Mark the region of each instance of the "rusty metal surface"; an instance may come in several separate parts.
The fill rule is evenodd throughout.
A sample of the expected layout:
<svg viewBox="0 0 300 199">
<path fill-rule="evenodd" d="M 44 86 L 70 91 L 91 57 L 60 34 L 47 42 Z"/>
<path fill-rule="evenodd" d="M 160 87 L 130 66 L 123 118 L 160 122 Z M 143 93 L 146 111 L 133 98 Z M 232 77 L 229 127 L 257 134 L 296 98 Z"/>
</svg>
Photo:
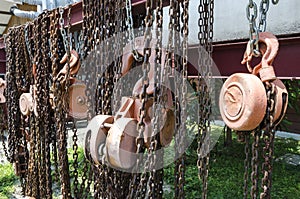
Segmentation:
<svg viewBox="0 0 300 199">
<path fill-rule="evenodd" d="M 293 36 L 288 34 L 285 38 L 278 38 L 280 46 L 278 54 L 274 62 L 274 69 L 278 78 L 281 79 L 300 79 L 300 75 L 299 60 L 297 57 L 300 51 L 300 35 Z M 236 42 L 232 41 L 232 42 L 214 44 L 213 59 L 219 71 L 219 75 L 216 71 L 213 71 L 213 75 L 216 77 L 221 77 L 219 76 L 227 77 L 234 73 L 241 72 L 247 72 L 247 68 L 241 64 L 239 59 L 236 59 L 236 57 L 242 57 L 244 53 L 247 42 L 243 41 Z M 189 55 L 191 62 L 196 63 L 197 57 L 197 46 L 190 46 L 189 51 Z M 189 76 L 197 76 L 197 71 L 190 65 L 189 72 Z M 258 63 L 259 59 L 253 59 L 253 64 Z"/>
</svg>

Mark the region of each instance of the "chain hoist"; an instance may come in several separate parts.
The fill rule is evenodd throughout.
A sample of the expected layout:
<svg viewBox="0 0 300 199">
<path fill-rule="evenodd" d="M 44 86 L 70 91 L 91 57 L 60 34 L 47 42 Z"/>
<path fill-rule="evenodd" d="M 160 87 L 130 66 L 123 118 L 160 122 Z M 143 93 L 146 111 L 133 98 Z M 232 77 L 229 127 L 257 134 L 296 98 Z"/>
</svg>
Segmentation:
<svg viewBox="0 0 300 199">
<path fill-rule="evenodd" d="M 100 62 L 106 70 L 100 74 L 96 96 L 98 101 L 96 105 L 98 115 L 93 118 L 89 123 L 85 137 L 85 153 L 87 158 L 90 155 L 95 166 L 101 171 L 96 177 L 103 176 L 105 180 L 104 197 L 112 197 L 114 194 L 112 185 L 113 181 L 118 181 L 117 176 L 119 173 L 110 167 L 137 172 L 142 169 L 142 174 L 134 174 L 130 184 L 128 198 L 143 198 L 148 194 L 152 196 L 162 197 L 162 176 L 160 171 L 156 174 L 154 169 L 158 160 L 152 153 L 158 149 L 159 145 L 168 145 L 171 140 L 173 129 L 168 122 L 158 130 L 157 135 L 153 135 L 151 119 L 151 115 L 149 111 L 153 104 L 154 100 L 151 96 L 156 94 L 155 78 L 160 81 L 160 72 L 159 65 L 165 56 L 161 49 L 162 38 L 160 35 L 158 40 L 152 40 L 151 32 L 153 17 L 153 10 L 152 1 L 146 3 L 147 10 L 146 21 L 146 29 L 144 37 L 135 38 L 135 47 L 139 54 L 143 56 L 143 76 L 135 83 L 132 93 L 132 97 L 123 97 L 120 109 L 112 117 L 110 107 L 105 105 L 112 100 L 109 97 L 109 82 L 111 77 L 110 64 L 107 57 L 109 50 L 106 45 L 100 48 L 104 55 L 100 55 Z M 122 69 L 119 71 L 114 69 L 113 72 L 121 72 L 120 74 L 124 76 L 132 67 L 132 60 L 135 60 L 133 53 L 126 54 L 126 49 L 132 50 L 130 44 L 124 47 L 122 61 Z M 157 34 L 162 34 L 161 30 L 162 26 L 162 1 L 156 5 L 159 12 L 157 15 L 158 25 L 160 29 Z M 136 153 L 144 152 L 147 148 L 148 152 L 146 156 L 147 160 L 144 167 L 141 167 L 140 161 Z M 109 17 L 114 15 L 105 13 L 104 18 L 107 27 L 113 23 Z M 107 39 L 114 32 L 111 26 L 105 33 L 103 39 Z M 168 117 L 173 113 L 167 107 L 164 120 L 168 121 Z M 109 7 L 109 5 L 115 5 L 110 2 L 105 2 L 104 7 Z M 124 154 L 123 150 L 131 152 L 128 154 Z M 92 54 L 93 59 L 97 59 L 94 54 Z M 96 185 L 96 190 L 98 186 L 101 189 L 101 185 Z M 95 190 L 97 195 L 102 194 Z M 156 45 L 160 46 L 155 50 Z M 149 56 L 156 53 L 156 56 Z M 154 123 L 155 128 L 159 127 Z M 148 173 L 148 169 L 153 172 Z M 101 183 L 96 180 L 97 184 Z M 138 127 L 139 131 L 134 127 Z M 129 183 L 124 188 L 128 187 Z"/>
<path fill-rule="evenodd" d="M 287 106 L 287 91 L 283 83 L 276 77 L 272 63 L 277 54 L 279 46 L 278 39 L 271 33 L 267 32 L 259 33 L 260 43 L 264 44 L 267 47 L 259 49 L 262 54 L 262 61 L 253 68 L 250 65 L 249 55 L 250 51 L 246 50 L 242 63 L 248 63 L 247 65 L 248 69 L 251 74 L 237 73 L 232 75 L 225 81 L 220 94 L 220 111 L 223 119 L 229 127 L 237 131 L 245 132 L 254 130 L 254 140 L 252 147 L 252 168 L 251 179 L 252 183 L 251 192 L 251 198 L 257 198 L 259 194 L 258 178 L 259 178 L 258 165 L 259 164 L 258 159 L 259 141 L 263 135 L 265 145 L 263 151 L 263 155 L 264 161 L 262 166 L 262 170 L 264 175 L 262 181 L 262 187 L 263 193 L 260 194 L 260 198 L 270 198 L 271 181 L 272 163 L 273 145 L 275 129 L 282 119 L 285 113 Z M 246 48 L 249 49 L 250 42 Z"/>
<path fill-rule="evenodd" d="M 88 198 L 91 191 L 95 198 L 146 198 L 162 198 L 163 192 L 163 154 L 158 151 L 170 143 L 174 135 L 175 122 L 168 122 L 175 118 L 170 90 L 163 88 L 167 77 L 171 72 L 167 67 L 173 67 L 183 75 L 176 78 L 176 126 L 179 131 L 177 145 L 180 149 L 178 153 L 183 154 L 185 144 L 187 113 L 186 107 L 187 89 L 188 45 L 189 23 L 188 0 L 182 2 L 182 15 L 179 1 L 171 1 L 170 14 L 172 20 L 169 25 L 170 31 L 168 53 L 162 49 L 163 1 L 146 0 L 145 37 L 134 37 L 132 10 L 130 0 L 125 2 L 112 0 L 92 1 L 83 0 L 83 8 L 82 43 L 78 44 L 79 55 L 74 51 L 76 40 L 70 40 L 71 18 L 71 8 L 58 8 L 52 11 L 45 11 L 33 22 L 19 28 L 11 29 L 7 38 L 8 64 L 8 92 L 12 98 L 7 100 L 11 112 L 8 116 L 9 146 L 8 154 L 12 162 L 17 162 L 23 149 L 29 147 L 29 155 L 23 158 L 28 167 L 21 171 L 29 175 L 24 179 L 32 186 L 26 187 L 26 195 L 38 198 L 51 198 L 53 180 L 51 174 L 54 165 L 54 174 L 60 181 L 62 198 L 72 198 L 72 192 L 75 198 Z M 131 60 L 136 64 L 142 61 L 143 76 L 135 83 L 131 97 L 122 97 L 121 108 L 112 107 L 112 90 L 116 88 L 120 94 L 116 96 L 121 99 L 121 87 L 114 87 L 120 78 L 133 67 Z M 86 134 L 84 169 L 82 179 L 79 179 L 78 167 L 77 120 L 88 118 L 91 132 Z M 178 162 L 177 169 L 176 196 L 184 198 L 184 173 L 185 161 L 183 156 Z M 72 94 L 78 89 L 76 76 L 80 65 L 86 74 L 82 76 L 86 84 L 79 89 L 85 90 L 86 97 L 79 96 L 78 101 L 72 101 Z M 74 171 L 70 171 L 67 147 L 67 125 L 71 121 L 73 145 Z M 108 40 L 126 28 L 130 30 L 128 36 L 130 53 L 128 58 L 123 54 L 121 58 L 117 53 L 125 49 L 122 36 L 114 41 Z M 205 36 L 207 49 L 211 54 L 212 27 L 213 19 L 212 14 L 206 20 L 208 36 Z M 73 108 L 76 103 L 85 104 L 88 111 L 82 115 Z M 208 117 L 210 109 L 208 97 L 204 103 L 206 124 L 209 127 Z M 141 174 L 126 174 L 122 169 L 139 169 L 142 167 Z M 90 55 L 96 67 L 91 67 L 86 63 L 79 63 Z M 146 152 L 146 163 L 135 157 L 136 153 L 140 154 Z M 208 157 L 201 171 L 207 177 Z M 122 150 L 129 150 L 133 156 L 122 156 Z M 154 18 L 156 21 L 155 40 L 152 35 Z M 109 63 L 112 53 L 117 57 L 113 63 Z M 16 43 L 20 44 L 20 50 L 15 51 Z M 66 29 L 64 16 L 69 21 Z M 266 147 L 266 158 L 271 153 Z M 72 172 L 74 177 L 72 185 L 70 179 Z M 99 45 L 108 41 L 112 42 L 107 45 Z M 54 163 L 50 161 L 51 151 Z M 129 146 L 123 146 L 128 140 Z M 124 112 L 123 108 L 132 109 Z M 210 4 L 210 12 L 214 4 Z M 118 50 L 113 52 L 112 46 Z M 123 100 L 130 104 L 122 104 Z M 204 131 L 209 132 L 207 126 Z M 131 136 L 125 132 L 132 132 Z M 89 189 L 94 185 L 94 190 Z"/>
<path fill-rule="evenodd" d="M 252 74 L 246 74 L 238 73 L 231 76 L 225 81 L 220 94 L 220 111 L 223 119 L 228 126 L 234 130 L 238 131 L 239 135 L 245 138 L 245 153 L 246 155 L 244 164 L 245 168 L 244 179 L 244 198 L 248 198 L 248 187 L 249 149 L 249 137 L 251 130 L 254 137 L 252 145 L 251 174 L 251 180 L 252 184 L 250 192 L 251 198 L 270 198 L 272 164 L 272 159 L 274 144 L 274 138 L 276 126 L 280 123 L 285 113 L 287 105 L 287 91 L 283 83 L 276 77 L 272 63 L 277 54 L 279 45 L 277 38 L 272 33 L 266 32 L 266 18 L 270 2 L 269 0 L 262 0 L 260 4 L 259 23 L 257 28 L 256 20 L 258 15 L 257 4 L 252 0 L 250 0 L 246 11 L 250 26 L 250 40 L 247 46 L 242 63 L 247 65 L 248 71 Z M 261 171 L 263 175 L 261 182 L 261 186 L 259 186 L 259 153 L 261 136 L 263 138 L 264 144 L 262 154 L 263 160 Z M 252 68 L 250 63 L 253 56 L 262 56 L 261 63 Z M 279 1 L 271 1 L 275 5 Z"/>
</svg>

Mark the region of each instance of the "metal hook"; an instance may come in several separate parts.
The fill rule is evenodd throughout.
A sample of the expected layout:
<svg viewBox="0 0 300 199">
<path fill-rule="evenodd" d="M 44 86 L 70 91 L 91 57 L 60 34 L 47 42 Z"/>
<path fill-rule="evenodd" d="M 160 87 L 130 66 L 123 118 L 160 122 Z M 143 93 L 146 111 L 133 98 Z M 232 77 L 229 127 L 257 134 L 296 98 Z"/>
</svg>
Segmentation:
<svg viewBox="0 0 300 199">
<path fill-rule="evenodd" d="M 259 64 L 252 68 L 250 63 L 252 59 L 253 55 L 253 52 L 251 52 L 251 43 L 248 42 L 248 44 L 246 50 L 244 54 L 244 57 L 241 63 L 243 64 L 247 64 L 248 71 L 253 74 L 257 75 L 261 67 L 267 66 L 271 66 L 278 52 L 279 47 L 279 43 L 276 37 L 276 36 L 269 32 L 263 32 L 259 33 L 259 42 L 261 43 L 259 47 L 259 50 L 262 56 L 262 60 Z"/>
</svg>

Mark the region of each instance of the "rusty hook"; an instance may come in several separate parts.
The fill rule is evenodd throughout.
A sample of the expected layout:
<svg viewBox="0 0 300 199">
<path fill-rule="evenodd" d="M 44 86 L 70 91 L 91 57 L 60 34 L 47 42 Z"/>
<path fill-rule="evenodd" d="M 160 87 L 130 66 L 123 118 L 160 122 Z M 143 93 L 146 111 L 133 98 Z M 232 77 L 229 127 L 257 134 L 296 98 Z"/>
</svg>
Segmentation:
<svg viewBox="0 0 300 199">
<path fill-rule="evenodd" d="M 74 50 L 72 50 L 70 54 L 69 67 L 70 65 L 70 75 L 72 76 L 77 74 L 80 68 L 80 64 L 79 57 L 78 53 Z M 63 57 L 60 62 L 61 64 L 65 63 L 64 67 L 61 69 L 56 78 L 58 79 L 60 75 L 66 75 L 68 71 L 68 63 L 66 63 L 68 60 L 68 57 L 67 52 Z"/>
<path fill-rule="evenodd" d="M 250 43 L 247 44 L 247 46 L 246 50 L 244 54 L 244 57 L 241 63 L 243 64 L 247 64 L 248 71 L 253 74 L 257 75 L 262 67 L 267 67 L 271 66 L 278 52 L 279 47 L 279 43 L 276 37 L 276 36 L 269 32 L 262 32 L 260 33 L 259 34 L 259 43 L 260 41 L 259 49 L 262 55 L 262 60 L 259 64 L 252 68 L 250 64 L 251 60 L 252 60 L 253 54 L 250 49 Z"/>
</svg>

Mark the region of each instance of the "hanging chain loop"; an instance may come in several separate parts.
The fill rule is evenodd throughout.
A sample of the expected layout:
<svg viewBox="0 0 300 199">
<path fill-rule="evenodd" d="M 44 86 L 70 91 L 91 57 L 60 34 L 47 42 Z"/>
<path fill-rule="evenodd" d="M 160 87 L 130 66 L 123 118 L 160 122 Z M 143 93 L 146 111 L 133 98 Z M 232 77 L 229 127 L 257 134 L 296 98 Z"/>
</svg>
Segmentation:
<svg viewBox="0 0 300 199">
<path fill-rule="evenodd" d="M 270 0 L 261 0 L 259 10 L 259 18 L 258 27 L 256 22 L 258 15 L 258 9 L 257 5 L 253 0 L 249 0 L 249 2 L 246 8 L 246 15 L 249 22 L 249 39 L 251 55 L 252 55 L 256 57 L 262 56 L 259 50 L 259 32 L 265 32 L 266 30 L 267 24 L 266 20 L 269 9 Z M 278 0 L 272 0 L 272 3 L 275 5 L 280 1 Z"/>
<path fill-rule="evenodd" d="M 249 19 L 249 27 L 250 25 L 249 35 L 250 41 L 249 39 L 251 51 L 254 56 L 260 56 L 259 45 L 258 47 L 259 37 L 259 30 L 256 25 L 256 21 L 258 13 L 257 5 L 256 4 L 253 0 L 249 0 L 249 3 L 246 10 L 247 16 L 248 21 Z"/>
<path fill-rule="evenodd" d="M 126 0 L 126 24 L 128 28 L 129 32 L 129 40 L 131 48 L 131 49 L 133 56 L 137 62 L 141 62 L 143 59 L 143 58 L 138 52 L 135 45 L 135 36 L 133 24 L 132 9 L 131 0 Z"/>
</svg>

